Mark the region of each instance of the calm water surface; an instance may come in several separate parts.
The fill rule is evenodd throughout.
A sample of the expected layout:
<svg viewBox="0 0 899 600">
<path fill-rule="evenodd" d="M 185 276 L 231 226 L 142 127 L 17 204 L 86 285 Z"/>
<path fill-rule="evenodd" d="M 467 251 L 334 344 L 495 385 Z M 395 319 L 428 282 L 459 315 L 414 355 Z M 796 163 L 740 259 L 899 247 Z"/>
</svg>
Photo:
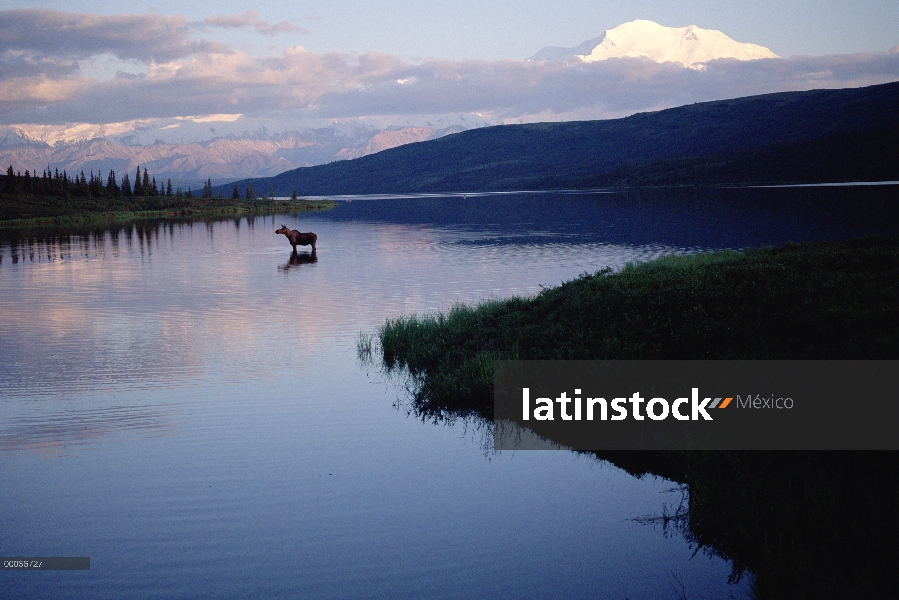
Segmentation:
<svg viewBox="0 0 899 600">
<path fill-rule="evenodd" d="M 848 197 L 811 212 L 812 197 L 799 190 L 787 203 L 771 194 L 748 199 L 734 191 L 722 199 L 690 196 L 543 195 L 353 201 L 325 214 L 244 219 L 204 224 L 153 224 L 84 236 L 0 241 L 0 556 L 91 556 L 90 572 L 0 572 L 0 595 L 7 597 L 508 597 L 705 598 L 745 597 L 749 583 L 728 584 L 729 563 L 697 553 L 680 537 L 634 520 L 660 514 L 681 498 L 671 482 L 650 478 L 638 480 L 605 463 L 564 451 L 492 452 L 492 443 L 476 425 L 423 423 L 405 413 L 403 386 L 358 363 L 355 348 L 360 332 L 371 332 L 387 318 L 511 294 L 530 295 L 582 273 L 670 254 L 821 238 L 835 239 L 896 228 L 888 210 L 865 220 L 854 210 L 859 198 Z M 317 259 L 303 252 L 291 261 L 290 245 L 273 231 L 281 225 L 319 234 Z"/>
</svg>

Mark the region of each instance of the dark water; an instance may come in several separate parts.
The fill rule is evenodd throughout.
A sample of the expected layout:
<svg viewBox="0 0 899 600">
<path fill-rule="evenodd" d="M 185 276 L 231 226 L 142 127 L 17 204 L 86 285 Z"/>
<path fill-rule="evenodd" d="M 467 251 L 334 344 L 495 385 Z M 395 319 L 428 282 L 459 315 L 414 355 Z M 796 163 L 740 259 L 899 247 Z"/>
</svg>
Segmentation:
<svg viewBox="0 0 899 600">
<path fill-rule="evenodd" d="M 898 232 L 895 188 L 871 190 L 779 190 L 577 195 L 569 194 L 353 201 L 325 214 L 188 224 L 160 223 L 48 239 L 32 232 L 5 235 L 0 246 L 0 554 L 7 556 L 91 556 L 90 572 L 0 572 L 0 595 L 7 597 L 510 597 L 719 598 L 746 596 L 748 580 L 730 586 L 728 562 L 695 552 L 683 539 L 639 520 L 668 510 L 682 498 L 671 482 L 650 478 L 638 480 L 603 462 L 562 451 L 493 453 L 492 442 L 475 424 L 431 425 L 406 416 L 403 387 L 358 364 L 355 341 L 388 318 L 494 297 L 532 294 L 582 273 L 668 254 Z M 272 232 L 282 224 L 319 234 L 319 252 L 292 257 L 286 240 Z"/>
</svg>

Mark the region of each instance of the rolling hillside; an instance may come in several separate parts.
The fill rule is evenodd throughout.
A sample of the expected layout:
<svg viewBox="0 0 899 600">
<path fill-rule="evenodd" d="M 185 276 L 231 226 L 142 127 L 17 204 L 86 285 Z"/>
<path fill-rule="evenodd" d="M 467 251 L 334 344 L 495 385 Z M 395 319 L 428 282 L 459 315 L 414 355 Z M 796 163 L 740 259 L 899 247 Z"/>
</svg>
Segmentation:
<svg viewBox="0 0 899 600">
<path fill-rule="evenodd" d="M 780 93 L 696 104 L 612 120 L 494 126 L 471 130 L 427 142 L 414 143 L 349 161 L 292 170 L 273 177 L 237 182 L 242 193 L 250 181 L 258 192 L 273 190 L 278 195 L 315 195 L 553 189 L 580 189 L 594 187 L 643 185 L 800 183 L 866 180 L 899 180 L 899 82 L 861 88 Z M 230 193 L 234 184 L 220 187 L 222 193 Z"/>
</svg>

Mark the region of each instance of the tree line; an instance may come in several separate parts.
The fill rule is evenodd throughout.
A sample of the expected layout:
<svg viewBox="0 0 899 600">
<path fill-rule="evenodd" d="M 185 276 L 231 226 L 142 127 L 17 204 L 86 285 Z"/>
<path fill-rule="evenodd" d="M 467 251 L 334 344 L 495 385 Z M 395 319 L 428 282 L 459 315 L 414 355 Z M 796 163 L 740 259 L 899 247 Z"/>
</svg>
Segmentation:
<svg viewBox="0 0 899 600">
<path fill-rule="evenodd" d="M 9 165 L 1 189 L 8 194 L 25 194 L 41 196 L 101 198 L 138 197 L 178 197 L 190 198 L 195 196 L 189 186 L 185 192 L 180 186 L 174 187 L 170 178 L 164 183 L 157 183 L 155 176 L 151 176 L 146 168 L 137 167 L 133 184 L 127 172 L 122 176 L 119 184 L 114 170 L 110 170 L 105 182 L 99 172 L 95 175 L 92 170 L 89 177 L 82 171 L 73 178 L 64 169 L 61 174 L 58 169 L 51 171 L 49 166 L 39 175 L 26 169 L 25 173 L 17 172 Z M 213 197 L 211 178 L 206 180 L 200 197 L 207 198 Z"/>
<path fill-rule="evenodd" d="M 256 199 L 259 197 L 253 186 L 252 182 L 250 182 L 245 189 L 243 196 L 242 196 L 237 183 L 234 183 L 231 198 L 234 199 L 241 199 L 242 197 L 248 200 L 252 199 Z M 267 198 L 274 199 L 275 197 L 275 193 L 272 185 L 270 183 L 270 190 L 267 197 L 264 192 L 262 196 L 263 199 Z M 294 190 L 291 196 L 291 200 L 297 200 L 297 192 Z"/>
</svg>

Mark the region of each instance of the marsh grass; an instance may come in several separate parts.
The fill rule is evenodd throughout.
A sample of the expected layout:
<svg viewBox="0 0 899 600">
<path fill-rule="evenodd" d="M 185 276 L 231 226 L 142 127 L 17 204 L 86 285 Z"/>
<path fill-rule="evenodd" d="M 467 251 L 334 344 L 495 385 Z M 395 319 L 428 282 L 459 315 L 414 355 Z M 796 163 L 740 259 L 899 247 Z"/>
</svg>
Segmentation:
<svg viewBox="0 0 899 600">
<path fill-rule="evenodd" d="M 377 332 L 384 368 L 405 370 L 422 384 L 416 394 L 423 410 L 474 408 L 492 417 L 492 362 L 499 359 L 844 359 L 899 358 L 899 241 L 875 238 L 839 243 L 819 243 L 672 257 L 627 267 L 615 274 L 609 269 L 584 275 L 531 297 L 490 300 L 474 306 L 456 305 L 445 313 L 397 317 L 384 323 Z"/>
<path fill-rule="evenodd" d="M 412 387 L 419 414 L 435 416 L 447 407 L 452 412 L 483 412 L 480 400 L 492 394 L 494 360 L 517 356 L 515 349 L 501 349 L 495 346 L 472 348 L 470 344 L 460 346 L 460 340 L 468 338 L 488 339 L 495 326 L 493 319 L 501 318 L 509 301 L 489 301 L 474 307 L 460 304 L 454 306 L 446 313 L 415 315 L 389 320 L 378 329 L 378 340 L 386 372 L 406 372 L 418 384 Z M 450 364 L 454 365 L 452 369 L 445 368 Z"/>
<path fill-rule="evenodd" d="M 387 321 L 369 340 L 368 356 L 381 358 L 385 370 L 410 376 L 413 409 L 421 418 L 452 414 L 477 414 L 487 422 L 492 418 L 492 360 L 506 359 L 899 359 L 899 240 L 868 238 L 842 243 L 818 243 L 674 257 L 581 276 L 558 287 L 546 289 L 534 297 L 493 300 L 474 306 L 456 305 L 447 313 L 401 317 Z M 757 598 L 893 598 L 895 583 L 893 573 L 899 525 L 895 512 L 899 491 L 896 452 L 617 452 L 595 454 L 637 476 L 656 475 L 687 485 L 686 503 L 645 521 L 682 534 L 697 549 L 732 561 L 732 581 L 751 573 L 753 590 Z"/>
<path fill-rule="evenodd" d="M 325 200 L 310 201 L 302 199 L 292 200 L 252 200 L 217 198 L 142 197 L 98 198 L 66 198 L 50 196 L 16 195 L 2 194 L 0 198 L 0 229 L 76 228 L 121 225 L 143 220 L 160 219 L 195 220 L 206 220 L 245 216 L 257 216 L 284 213 L 297 213 L 332 209 L 337 203 Z"/>
</svg>

